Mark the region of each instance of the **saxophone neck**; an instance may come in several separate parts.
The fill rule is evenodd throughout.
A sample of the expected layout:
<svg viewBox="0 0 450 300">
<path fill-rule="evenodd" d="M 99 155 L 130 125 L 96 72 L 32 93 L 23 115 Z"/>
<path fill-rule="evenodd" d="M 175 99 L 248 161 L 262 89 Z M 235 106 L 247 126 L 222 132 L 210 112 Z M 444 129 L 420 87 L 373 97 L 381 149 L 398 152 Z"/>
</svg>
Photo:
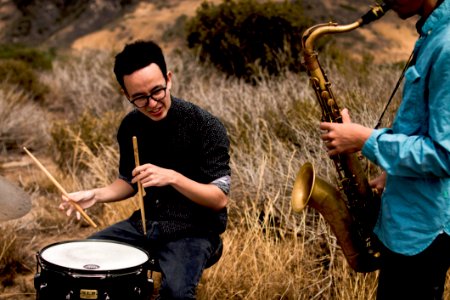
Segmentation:
<svg viewBox="0 0 450 300">
<path fill-rule="evenodd" d="M 319 24 L 309 28 L 305 31 L 302 37 L 302 45 L 305 56 L 315 55 L 315 51 L 314 47 L 316 40 L 325 35 L 328 34 L 344 33 L 355 29 L 360 26 L 359 20 L 355 22 L 350 24 L 344 25 L 340 25 L 336 23 L 331 22 L 327 23 Z"/>
<path fill-rule="evenodd" d="M 309 28 L 303 33 L 302 38 L 302 45 L 305 57 L 314 55 L 314 45 L 316 40 L 322 36 L 328 34 L 332 34 L 348 32 L 360 27 L 361 27 L 381 18 L 390 8 L 389 4 L 384 3 L 377 5 L 373 6 L 369 11 L 360 18 L 354 22 L 346 25 L 341 25 L 332 22 L 320 24 L 315 25 Z"/>
</svg>

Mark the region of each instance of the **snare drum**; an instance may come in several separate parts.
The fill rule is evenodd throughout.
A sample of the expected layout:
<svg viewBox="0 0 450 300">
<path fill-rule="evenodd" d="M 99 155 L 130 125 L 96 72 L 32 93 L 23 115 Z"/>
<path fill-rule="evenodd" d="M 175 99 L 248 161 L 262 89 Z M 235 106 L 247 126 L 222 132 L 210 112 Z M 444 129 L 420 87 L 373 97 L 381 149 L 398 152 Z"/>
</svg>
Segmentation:
<svg viewBox="0 0 450 300">
<path fill-rule="evenodd" d="M 153 289 L 153 282 L 148 275 L 148 265 L 149 257 L 147 252 L 127 244 L 113 241 L 99 240 L 93 240 L 72 241 L 57 243 L 47 246 L 37 253 L 37 271 L 34 282 L 37 294 L 37 299 L 44 300 L 75 299 L 98 299 L 107 300 L 149 299 Z"/>
</svg>

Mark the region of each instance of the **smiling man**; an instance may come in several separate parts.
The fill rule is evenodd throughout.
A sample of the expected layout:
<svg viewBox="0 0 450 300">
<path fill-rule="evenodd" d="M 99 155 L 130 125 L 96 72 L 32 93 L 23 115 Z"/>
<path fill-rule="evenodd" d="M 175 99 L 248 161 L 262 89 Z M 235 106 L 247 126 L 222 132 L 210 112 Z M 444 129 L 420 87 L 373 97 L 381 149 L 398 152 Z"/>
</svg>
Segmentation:
<svg viewBox="0 0 450 300">
<path fill-rule="evenodd" d="M 145 206 L 147 235 L 143 234 L 140 211 L 135 211 L 130 218 L 109 227 L 95 234 L 89 238 L 116 240 L 125 242 L 145 249 L 158 260 L 162 275 L 162 282 L 159 299 L 195 299 L 196 287 L 205 268 L 215 263 L 220 257 L 222 250 L 222 243 L 220 235 L 225 230 L 227 221 L 227 195 L 230 188 L 229 141 L 223 124 L 215 117 L 206 111 L 191 103 L 171 95 L 172 73 L 166 69 L 166 64 L 162 51 L 158 45 L 150 41 L 139 41 L 128 45 L 116 56 L 114 70 L 117 79 L 127 99 L 136 108 L 123 119 L 118 131 L 117 138 L 120 150 L 119 175 L 115 181 L 106 187 L 72 193 L 70 198 L 77 201 L 84 210 L 95 204 L 127 199 L 137 193 L 137 182 L 141 183 L 147 193 L 144 199 Z M 139 154 L 141 166 L 135 167 L 132 137 L 136 135 L 139 145 Z M 64 197 L 60 207 L 70 215 L 73 210 Z"/>
<path fill-rule="evenodd" d="M 320 128 L 325 131 L 322 135 L 330 156 L 362 150 L 363 155 L 381 167 L 386 172 L 370 184 L 383 192 L 381 209 L 375 231 L 384 246 L 382 264 L 380 271 L 377 299 L 416 299 L 421 300 L 442 299 L 447 271 L 450 265 L 450 200 L 449 196 L 450 182 L 450 0 L 386 0 L 401 19 L 406 19 L 417 14 L 421 17 L 416 26 L 420 37 L 415 44 L 413 62 L 406 71 L 402 102 L 397 112 L 392 128 L 372 129 L 351 122 L 347 110 L 342 111 L 344 123 L 321 123 Z"/>
</svg>

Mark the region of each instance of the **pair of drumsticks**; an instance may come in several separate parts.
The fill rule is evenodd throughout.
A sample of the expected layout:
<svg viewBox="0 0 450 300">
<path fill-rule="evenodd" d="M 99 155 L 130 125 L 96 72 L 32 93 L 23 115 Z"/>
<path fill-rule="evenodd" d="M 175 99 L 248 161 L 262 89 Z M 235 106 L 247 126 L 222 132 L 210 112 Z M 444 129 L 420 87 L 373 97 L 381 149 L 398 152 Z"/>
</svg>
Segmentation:
<svg viewBox="0 0 450 300">
<path fill-rule="evenodd" d="M 37 165 L 47 176 L 52 182 L 69 201 L 69 202 L 83 217 L 89 224 L 95 228 L 97 228 L 96 223 L 88 216 L 80 205 L 75 201 L 70 199 L 69 195 L 66 191 L 50 173 L 38 159 L 25 147 L 23 147 L 24 151 L 28 154 Z M 142 184 L 138 181 L 138 196 L 139 204 L 141 212 L 142 224 L 144 234 L 146 234 L 146 225 L 144 205 L 143 196 L 145 195 L 145 191 L 143 189 Z M 132 139 L 133 144 L 135 163 L 136 167 L 140 166 L 139 160 L 138 147 L 137 143 L 137 139 L 134 135 Z"/>
</svg>

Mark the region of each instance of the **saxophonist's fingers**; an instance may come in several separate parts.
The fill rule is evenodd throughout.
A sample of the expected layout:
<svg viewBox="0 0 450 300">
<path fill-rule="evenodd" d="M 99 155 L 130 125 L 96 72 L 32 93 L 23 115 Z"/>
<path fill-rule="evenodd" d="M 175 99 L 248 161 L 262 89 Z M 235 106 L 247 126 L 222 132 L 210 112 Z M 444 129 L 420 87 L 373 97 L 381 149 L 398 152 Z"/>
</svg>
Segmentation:
<svg viewBox="0 0 450 300">
<path fill-rule="evenodd" d="M 341 112 L 342 119 L 343 123 L 351 123 L 351 120 L 348 109 L 346 108 L 344 108 Z"/>
<path fill-rule="evenodd" d="M 321 130 L 325 130 L 328 131 L 332 129 L 334 125 L 333 123 L 325 122 L 321 122 L 319 126 L 319 127 Z"/>
</svg>

